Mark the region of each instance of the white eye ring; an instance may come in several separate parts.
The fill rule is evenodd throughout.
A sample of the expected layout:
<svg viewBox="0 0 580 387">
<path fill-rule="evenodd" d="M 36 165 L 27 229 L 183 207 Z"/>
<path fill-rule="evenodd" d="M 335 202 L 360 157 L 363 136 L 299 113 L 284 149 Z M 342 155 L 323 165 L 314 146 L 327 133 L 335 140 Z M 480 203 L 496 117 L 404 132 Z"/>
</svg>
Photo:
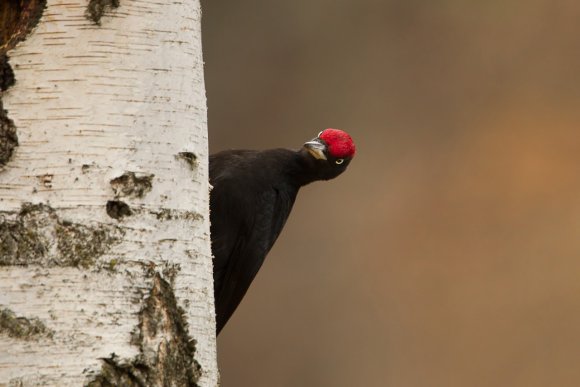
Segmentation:
<svg viewBox="0 0 580 387">
<path fill-rule="evenodd" d="M 317 137 L 321 137 L 319 136 L 325 131 L 320 131 L 317 136 Z"/>
<path fill-rule="evenodd" d="M 344 159 L 338 159 L 334 162 L 339 165 L 343 163 L 344 161 Z"/>
</svg>

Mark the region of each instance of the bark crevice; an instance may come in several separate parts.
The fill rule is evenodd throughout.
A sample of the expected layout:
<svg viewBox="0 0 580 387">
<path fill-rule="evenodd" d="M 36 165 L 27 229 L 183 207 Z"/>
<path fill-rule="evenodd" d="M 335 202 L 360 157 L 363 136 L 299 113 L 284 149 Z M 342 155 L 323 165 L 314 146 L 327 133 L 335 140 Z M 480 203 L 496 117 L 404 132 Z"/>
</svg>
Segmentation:
<svg viewBox="0 0 580 387">
<path fill-rule="evenodd" d="M 144 302 L 143 307 L 139 315 L 139 324 L 133 336 L 132 343 L 139 347 L 140 354 L 131 360 L 124 360 L 113 354 L 108 358 L 104 359 L 100 373 L 87 385 L 94 387 L 118 385 L 131 386 L 187 386 L 195 387 L 201 375 L 201 366 L 194 358 L 196 347 L 196 341 L 189 336 L 187 322 L 184 311 L 178 305 L 172 287 L 159 273 L 153 273 L 153 286 Z"/>
</svg>

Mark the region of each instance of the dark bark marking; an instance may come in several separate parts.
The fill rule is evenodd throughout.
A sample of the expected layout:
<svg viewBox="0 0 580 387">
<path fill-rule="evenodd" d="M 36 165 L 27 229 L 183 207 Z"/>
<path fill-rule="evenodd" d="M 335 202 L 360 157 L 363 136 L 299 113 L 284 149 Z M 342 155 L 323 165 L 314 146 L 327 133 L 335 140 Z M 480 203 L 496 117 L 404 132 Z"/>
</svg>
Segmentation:
<svg viewBox="0 0 580 387">
<path fill-rule="evenodd" d="M 13 121 L 7 116 L 7 111 L 3 109 L 3 105 L 0 98 L 0 168 L 7 164 L 12 156 L 15 147 L 18 146 L 18 139 L 15 126 Z"/>
<path fill-rule="evenodd" d="M 97 25 L 101 26 L 101 20 L 102 16 L 106 13 L 108 9 L 114 9 L 120 7 L 120 0 L 90 0 L 86 12 L 86 17 Z"/>
<path fill-rule="evenodd" d="M 124 174 L 111 180 L 110 183 L 116 198 L 123 197 L 136 197 L 141 198 L 152 189 L 152 180 L 154 176 L 153 174 L 149 174 L 138 176 L 133 172 L 125 172 Z"/>
<path fill-rule="evenodd" d="M 0 334 L 13 338 L 24 340 L 29 340 L 43 337 L 52 338 L 54 331 L 48 329 L 42 321 L 37 318 L 33 318 L 31 319 L 23 317 L 18 317 L 14 312 L 9 309 L 0 309 Z"/>
<path fill-rule="evenodd" d="M 112 218 L 119 220 L 126 216 L 132 215 L 131 208 L 125 202 L 118 200 L 109 200 L 106 205 L 106 211 L 108 215 Z"/>
<path fill-rule="evenodd" d="M 197 164 L 197 156 L 192 152 L 178 152 L 177 157 L 182 159 L 186 161 L 193 171 Z"/>
<path fill-rule="evenodd" d="M 5 91 L 15 84 L 15 76 L 12 68 L 9 63 L 9 57 L 5 54 L 27 36 L 38 23 L 46 6 L 46 0 L 0 0 L 0 90 Z M 1 94 L 0 95 L 0 168 L 7 164 L 11 157 L 15 148 L 18 144 L 18 140 L 16 132 L 16 127 L 3 108 Z"/>
<path fill-rule="evenodd" d="M 129 362 L 125 362 L 113 353 L 110 358 L 103 358 L 101 359 L 103 363 L 99 374 L 94 377 L 86 386 L 89 387 L 115 387 L 119 386 L 132 387 L 147 387 L 148 385 L 139 375 L 137 366 Z"/>
<path fill-rule="evenodd" d="M 194 360 L 195 350 L 195 341 L 189 335 L 184 311 L 178 306 L 171 285 L 157 273 L 153 276 L 153 286 L 139 314 L 139 324 L 133 338 L 133 343 L 140 348 L 140 354 L 131 360 L 120 359 L 113 354 L 108 358 L 103 360 L 101 371 L 87 384 L 91 387 L 114 386 L 118 385 L 129 386 L 196 386 L 201 374 L 201 366 Z"/>
<path fill-rule="evenodd" d="M 151 214 L 155 215 L 157 219 L 163 221 L 167 221 L 176 219 L 191 220 L 199 220 L 204 219 L 202 215 L 196 212 L 170 209 L 166 208 L 163 208 L 158 211 L 150 211 Z"/>
<path fill-rule="evenodd" d="M 121 229 L 108 225 L 88 226 L 61 220 L 52 208 L 43 204 L 37 204 L 25 203 L 18 214 L 12 220 L 8 220 L 6 216 L 0 218 L 0 266 L 13 266 L 36 265 L 44 267 L 82 267 L 86 268 L 92 266 L 98 258 L 110 250 L 113 245 L 118 244 L 124 233 Z"/>
<path fill-rule="evenodd" d="M 19 42 L 25 39 L 26 37 L 38 23 L 46 6 L 46 0 L 2 0 L 0 3 L 0 56 L 2 56 L 11 49 Z"/>
<path fill-rule="evenodd" d="M 37 176 L 38 179 L 40 184 L 41 184 L 46 188 L 52 188 L 52 180 L 54 176 L 53 174 L 43 174 L 45 175 L 41 175 Z"/>
<path fill-rule="evenodd" d="M 8 61 L 9 59 L 7 55 L 2 55 L 0 58 L 0 91 L 6 91 L 10 87 L 14 85 L 15 81 L 14 73 Z"/>
</svg>

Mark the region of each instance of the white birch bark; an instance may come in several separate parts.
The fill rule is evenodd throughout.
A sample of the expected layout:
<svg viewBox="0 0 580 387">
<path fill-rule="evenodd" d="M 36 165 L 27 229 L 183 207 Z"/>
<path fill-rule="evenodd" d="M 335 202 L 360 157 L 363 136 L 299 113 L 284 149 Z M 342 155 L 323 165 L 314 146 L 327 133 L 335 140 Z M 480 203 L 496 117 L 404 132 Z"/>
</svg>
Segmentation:
<svg viewBox="0 0 580 387">
<path fill-rule="evenodd" d="M 112 0 L 97 1 L 106 11 L 99 24 L 87 17 L 88 0 L 48 0 L 43 16 L 33 32 L 8 53 L 17 83 L 2 95 L 3 105 L 15 125 L 20 144 L 0 174 L 0 385 L 103 385 L 105 380 L 123 384 L 216 386 L 217 380 L 214 309 L 208 207 L 207 128 L 200 25 L 201 14 L 199 0 L 150 1 L 146 0 L 121 0 L 118 8 Z"/>
</svg>

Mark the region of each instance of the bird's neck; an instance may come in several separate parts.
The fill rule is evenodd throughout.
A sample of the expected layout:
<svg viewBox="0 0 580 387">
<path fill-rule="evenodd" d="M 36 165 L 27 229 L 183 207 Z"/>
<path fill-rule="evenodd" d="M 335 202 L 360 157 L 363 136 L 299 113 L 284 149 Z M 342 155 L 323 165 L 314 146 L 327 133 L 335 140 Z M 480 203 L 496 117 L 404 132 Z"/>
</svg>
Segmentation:
<svg viewBox="0 0 580 387">
<path fill-rule="evenodd" d="M 295 184 L 297 188 L 321 179 L 315 164 L 316 160 L 310 155 L 306 149 L 303 148 L 294 152 L 288 164 L 287 171 L 291 181 Z"/>
</svg>

